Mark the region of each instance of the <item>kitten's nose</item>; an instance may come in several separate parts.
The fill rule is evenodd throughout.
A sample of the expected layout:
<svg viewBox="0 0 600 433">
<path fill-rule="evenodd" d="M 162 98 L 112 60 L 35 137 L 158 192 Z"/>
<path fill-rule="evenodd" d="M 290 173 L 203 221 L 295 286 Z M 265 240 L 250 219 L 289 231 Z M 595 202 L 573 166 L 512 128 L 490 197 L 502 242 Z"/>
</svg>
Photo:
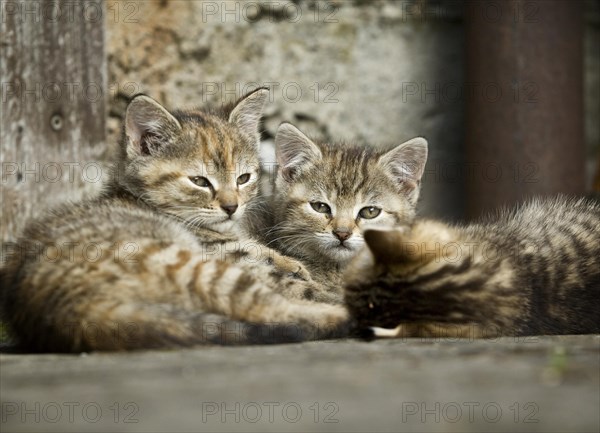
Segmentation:
<svg viewBox="0 0 600 433">
<path fill-rule="evenodd" d="M 221 208 L 230 216 L 235 213 L 236 209 L 237 211 L 238 205 L 236 204 L 223 204 L 225 205 L 221 205 Z"/>
<path fill-rule="evenodd" d="M 342 242 L 343 242 L 351 237 L 351 232 L 349 229 L 343 228 L 339 228 L 334 230 L 333 229 L 333 234 Z"/>
</svg>

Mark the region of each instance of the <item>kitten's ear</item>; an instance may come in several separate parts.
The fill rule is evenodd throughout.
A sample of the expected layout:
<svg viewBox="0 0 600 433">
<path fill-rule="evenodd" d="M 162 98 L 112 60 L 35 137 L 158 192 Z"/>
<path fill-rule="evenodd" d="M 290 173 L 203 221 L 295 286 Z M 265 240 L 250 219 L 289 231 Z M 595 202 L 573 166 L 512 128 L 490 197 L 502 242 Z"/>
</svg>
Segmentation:
<svg viewBox="0 0 600 433">
<path fill-rule="evenodd" d="M 393 179 L 414 189 L 419 183 L 423 174 L 428 154 L 428 143 L 423 137 L 416 137 L 401 144 L 389 151 L 380 158 L 379 163 L 389 174 Z"/>
<path fill-rule="evenodd" d="M 366 230 L 363 234 L 366 243 L 377 263 L 386 264 L 419 263 L 424 264 L 435 259 L 444 259 L 448 254 L 449 260 L 456 260 L 457 248 L 459 248 L 460 234 L 455 228 L 443 222 L 423 219 L 416 222 L 410 227 L 406 226 L 390 230 L 382 230 L 372 229 Z"/>
<path fill-rule="evenodd" d="M 291 181 L 297 173 L 301 172 L 303 168 L 308 166 L 322 158 L 322 154 L 318 146 L 314 143 L 304 134 L 292 124 L 286 122 L 281 124 L 276 132 L 275 143 L 277 161 L 281 174 L 286 181 Z"/>
<path fill-rule="evenodd" d="M 377 263 L 389 264 L 398 262 L 404 259 L 402 252 L 405 249 L 402 247 L 403 243 L 407 241 L 406 235 L 401 230 L 375 230 L 371 229 L 365 231 L 363 234 L 366 244 L 373 255 Z"/>
<path fill-rule="evenodd" d="M 125 121 L 125 135 L 127 156 L 131 158 L 141 155 L 150 155 L 159 150 L 161 146 L 165 145 L 173 135 L 181 129 L 181 126 L 177 119 L 172 115 L 161 105 L 150 97 L 143 95 L 133 97 L 126 110 Z"/>
<path fill-rule="evenodd" d="M 266 88 L 260 88 L 240 98 L 231 112 L 229 118 L 229 122 L 235 124 L 243 134 L 253 139 L 258 143 L 260 139 L 259 128 L 260 120 L 263 114 L 263 110 L 270 91 Z"/>
</svg>

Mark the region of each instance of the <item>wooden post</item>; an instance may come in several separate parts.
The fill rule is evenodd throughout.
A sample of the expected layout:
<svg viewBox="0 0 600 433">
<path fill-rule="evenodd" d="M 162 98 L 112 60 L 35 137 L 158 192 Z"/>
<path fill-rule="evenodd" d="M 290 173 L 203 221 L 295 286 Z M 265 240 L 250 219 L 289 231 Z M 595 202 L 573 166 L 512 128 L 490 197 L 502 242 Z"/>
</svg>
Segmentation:
<svg viewBox="0 0 600 433">
<path fill-rule="evenodd" d="M 104 7 L 101 0 L 39 2 L 35 1 L 1 1 L 1 55 L 0 60 L 2 109 L 0 125 L 0 147 L 2 166 L 0 190 L 1 203 L 0 238 L 3 242 L 15 240 L 27 219 L 63 199 L 75 198 L 84 190 L 96 190 L 100 182 L 98 161 L 104 149 L 105 141 L 105 119 L 106 71 L 104 47 Z"/>
<path fill-rule="evenodd" d="M 560 193 L 582 194 L 585 187 L 584 164 L 583 117 L 582 2 L 558 0 L 548 1 L 494 0 L 490 1 L 472 1 L 467 3 L 467 80 L 473 91 L 467 100 L 467 159 L 469 163 L 469 176 L 467 180 L 467 212 L 472 218 L 501 205 L 511 205 L 527 197 Z"/>
</svg>

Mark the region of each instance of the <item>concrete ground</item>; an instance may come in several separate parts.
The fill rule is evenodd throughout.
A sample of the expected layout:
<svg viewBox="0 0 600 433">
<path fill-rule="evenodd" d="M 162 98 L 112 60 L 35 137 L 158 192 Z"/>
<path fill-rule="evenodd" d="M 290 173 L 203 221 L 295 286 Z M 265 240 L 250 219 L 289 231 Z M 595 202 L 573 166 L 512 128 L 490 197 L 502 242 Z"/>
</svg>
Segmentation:
<svg viewBox="0 0 600 433">
<path fill-rule="evenodd" d="M 506 431 L 567 432 L 600 431 L 600 336 L 507 338 L 491 341 L 382 340 L 369 343 L 349 340 L 262 347 L 225 348 L 215 347 L 190 350 L 120 354 L 58 355 L 29 355 L 5 353 L 0 355 L 0 373 L 1 431 L 90 432 L 116 431 L 171 432 L 251 432 L 260 431 L 309 432 L 323 431 L 368 432 L 390 431 L 423 432 Z"/>
</svg>

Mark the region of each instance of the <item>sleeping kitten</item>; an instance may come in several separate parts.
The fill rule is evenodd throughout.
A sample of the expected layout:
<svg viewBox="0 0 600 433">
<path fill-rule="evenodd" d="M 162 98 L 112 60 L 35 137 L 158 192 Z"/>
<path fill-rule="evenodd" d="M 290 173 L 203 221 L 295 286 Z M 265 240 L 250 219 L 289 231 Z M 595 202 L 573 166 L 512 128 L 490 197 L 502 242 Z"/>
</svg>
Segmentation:
<svg viewBox="0 0 600 433">
<path fill-rule="evenodd" d="M 144 95 L 134 97 L 127 109 L 119 161 L 113 168 L 111 181 L 98 199 L 58 207 L 28 225 L 0 275 L 3 316 L 24 348 L 35 351 L 60 351 L 121 350 L 177 347 L 211 343 L 226 344 L 275 343 L 327 337 L 345 333 L 348 317 L 344 307 L 289 300 L 273 292 L 281 287 L 301 291 L 307 289 L 307 282 L 287 276 L 287 264 L 293 271 L 300 270 L 297 262 L 286 259 L 240 235 L 239 225 L 247 206 L 255 198 L 258 178 L 258 125 L 268 93 L 267 89 L 259 89 L 222 111 L 169 112 L 155 101 Z M 269 263 L 282 261 L 285 269 L 275 269 Z"/>
<path fill-rule="evenodd" d="M 299 259 L 305 263 L 315 280 L 323 285 L 323 291 L 308 293 L 316 299 L 327 302 L 343 302 L 341 278 L 343 268 L 365 243 L 361 231 L 371 227 L 390 228 L 413 221 L 419 193 L 420 183 L 427 157 L 427 141 L 422 138 L 415 138 L 386 151 L 343 144 L 333 144 L 313 141 L 291 124 L 283 123 L 278 129 L 275 139 L 277 161 L 279 168 L 271 207 L 273 214 L 273 228 L 268 231 L 267 239 L 285 254 Z"/>
<path fill-rule="evenodd" d="M 558 198 L 550 200 L 535 200 L 511 212 L 504 212 L 497 218 L 478 224 L 456 227 L 433 221 L 417 221 L 412 228 L 393 231 L 367 231 L 364 236 L 368 245 L 351 263 L 346 274 L 346 301 L 351 313 L 363 327 L 376 326 L 394 330 L 376 329 L 376 335 L 398 337 L 493 337 L 513 335 L 599 333 L 600 327 L 600 205 L 584 200 Z"/>
</svg>

